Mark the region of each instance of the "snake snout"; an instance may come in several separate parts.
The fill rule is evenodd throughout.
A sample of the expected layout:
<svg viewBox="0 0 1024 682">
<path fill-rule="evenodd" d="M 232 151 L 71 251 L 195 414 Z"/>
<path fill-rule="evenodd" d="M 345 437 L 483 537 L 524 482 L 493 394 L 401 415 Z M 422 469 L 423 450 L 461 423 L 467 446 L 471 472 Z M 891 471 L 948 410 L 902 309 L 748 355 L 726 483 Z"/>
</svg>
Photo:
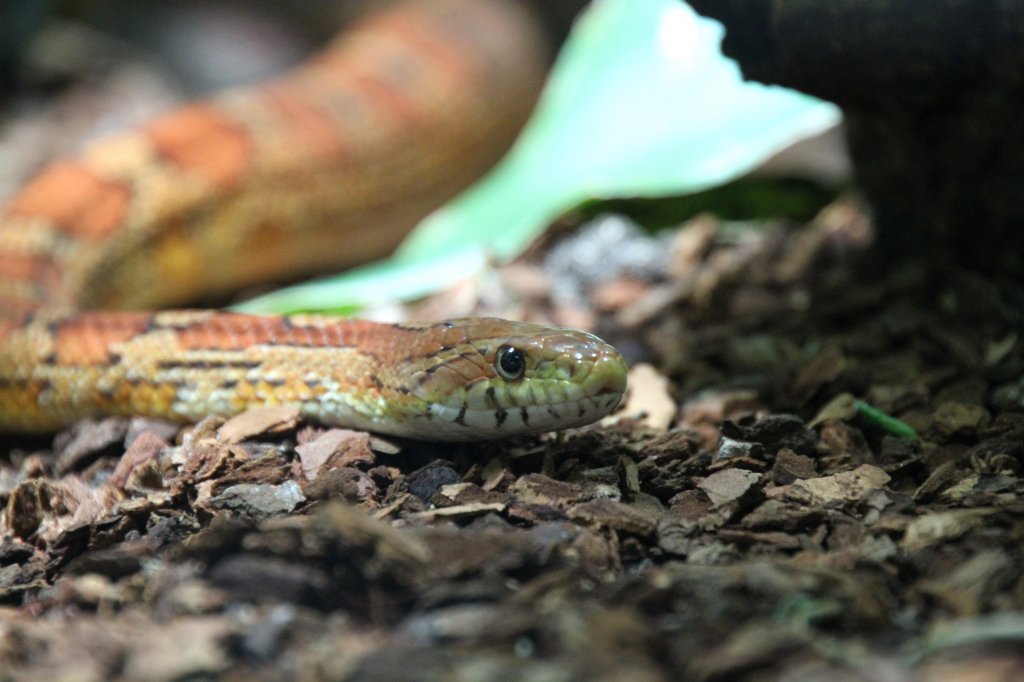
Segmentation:
<svg viewBox="0 0 1024 682">
<path fill-rule="evenodd" d="M 609 393 L 614 393 L 621 395 L 626 392 L 626 362 L 620 354 L 613 352 L 598 358 L 591 373 L 595 395 L 605 395 Z"/>
<path fill-rule="evenodd" d="M 625 392 L 627 380 L 627 370 L 625 361 L 619 352 L 610 346 L 606 346 L 592 362 L 589 373 L 584 381 L 585 393 L 590 396 L 605 396 L 616 395 L 621 397 Z"/>
</svg>

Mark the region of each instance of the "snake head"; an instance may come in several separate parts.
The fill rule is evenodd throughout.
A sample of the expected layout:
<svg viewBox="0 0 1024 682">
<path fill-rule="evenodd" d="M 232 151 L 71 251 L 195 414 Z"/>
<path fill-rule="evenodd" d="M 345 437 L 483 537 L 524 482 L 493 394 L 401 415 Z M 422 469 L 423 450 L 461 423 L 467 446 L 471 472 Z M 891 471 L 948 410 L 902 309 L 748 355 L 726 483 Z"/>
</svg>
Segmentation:
<svg viewBox="0 0 1024 682">
<path fill-rule="evenodd" d="M 580 331 L 490 318 L 465 318 L 433 325 L 438 343 L 430 362 L 410 373 L 410 391 L 422 406 L 417 419 L 429 421 L 438 440 L 473 440 L 549 431 L 589 424 L 612 412 L 620 404 L 626 385 L 626 365 L 618 350 L 591 334 Z"/>
</svg>

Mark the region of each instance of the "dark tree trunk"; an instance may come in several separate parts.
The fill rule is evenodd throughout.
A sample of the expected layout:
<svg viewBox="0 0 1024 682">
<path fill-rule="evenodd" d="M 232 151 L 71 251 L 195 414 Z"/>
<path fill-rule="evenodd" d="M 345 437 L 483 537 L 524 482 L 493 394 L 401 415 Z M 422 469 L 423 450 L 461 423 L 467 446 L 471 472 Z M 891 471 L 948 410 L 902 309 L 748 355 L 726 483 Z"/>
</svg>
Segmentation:
<svg viewBox="0 0 1024 682">
<path fill-rule="evenodd" d="M 724 53 L 738 60 L 746 78 L 786 86 L 838 103 L 845 112 L 848 141 L 858 183 L 873 207 L 879 231 L 879 253 L 888 260 L 925 256 L 937 264 L 964 265 L 997 275 L 1019 278 L 1024 274 L 1024 1 L 952 0 L 921 2 L 887 0 L 690 0 L 696 11 L 725 23 Z"/>
</svg>

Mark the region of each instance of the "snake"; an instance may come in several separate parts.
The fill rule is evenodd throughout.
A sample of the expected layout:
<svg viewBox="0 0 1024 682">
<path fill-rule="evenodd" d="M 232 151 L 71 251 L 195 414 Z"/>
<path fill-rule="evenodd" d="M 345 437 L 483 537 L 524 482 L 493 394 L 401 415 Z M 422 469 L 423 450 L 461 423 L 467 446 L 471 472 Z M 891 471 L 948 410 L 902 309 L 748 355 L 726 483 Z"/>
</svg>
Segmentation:
<svg viewBox="0 0 1024 682">
<path fill-rule="evenodd" d="M 485 317 L 393 324 L 310 314 L 276 316 L 180 307 L 201 298 L 225 295 L 264 280 L 345 267 L 388 253 L 411 227 L 490 167 L 511 144 L 539 94 L 553 49 L 527 6 L 510 0 L 404 0 L 366 16 L 290 72 L 253 86 L 230 89 L 171 111 L 132 129 L 93 143 L 77 155 L 54 163 L 29 180 L 0 212 L 0 432 L 49 433 L 91 416 L 140 415 L 187 423 L 267 405 L 292 406 L 312 422 L 422 440 L 469 441 L 543 432 L 592 423 L 616 409 L 625 391 L 626 363 L 615 348 L 583 331 Z"/>
</svg>

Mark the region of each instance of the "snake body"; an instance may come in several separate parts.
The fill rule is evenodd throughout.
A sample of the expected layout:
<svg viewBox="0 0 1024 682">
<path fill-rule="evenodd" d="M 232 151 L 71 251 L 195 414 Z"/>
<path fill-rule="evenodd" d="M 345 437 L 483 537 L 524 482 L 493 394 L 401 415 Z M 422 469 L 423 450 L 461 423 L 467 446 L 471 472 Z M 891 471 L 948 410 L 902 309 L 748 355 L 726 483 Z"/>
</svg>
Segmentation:
<svg viewBox="0 0 1024 682">
<path fill-rule="evenodd" d="M 259 87 L 230 91 L 208 101 L 191 104 L 133 131 L 97 143 L 75 158 L 55 164 L 30 181 L 0 214 L 0 431 L 48 431 L 89 415 L 145 414 L 187 422 L 212 414 L 231 415 L 254 405 L 289 404 L 316 421 L 429 440 L 469 440 L 590 423 L 615 408 L 624 389 L 624 362 L 615 350 L 589 334 L 483 317 L 413 325 L 391 325 L 318 316 L 264 317 L 213 311 L 123 312 L 172 305 L 275 277 L 348 265 L 387 253 L 413 224 L 492 164 L 513 138 L 539 91 L 549 50 L 527 11 L 508 0 L 411 0 L 367 19 L 292 73 Z"/>
</svg>

